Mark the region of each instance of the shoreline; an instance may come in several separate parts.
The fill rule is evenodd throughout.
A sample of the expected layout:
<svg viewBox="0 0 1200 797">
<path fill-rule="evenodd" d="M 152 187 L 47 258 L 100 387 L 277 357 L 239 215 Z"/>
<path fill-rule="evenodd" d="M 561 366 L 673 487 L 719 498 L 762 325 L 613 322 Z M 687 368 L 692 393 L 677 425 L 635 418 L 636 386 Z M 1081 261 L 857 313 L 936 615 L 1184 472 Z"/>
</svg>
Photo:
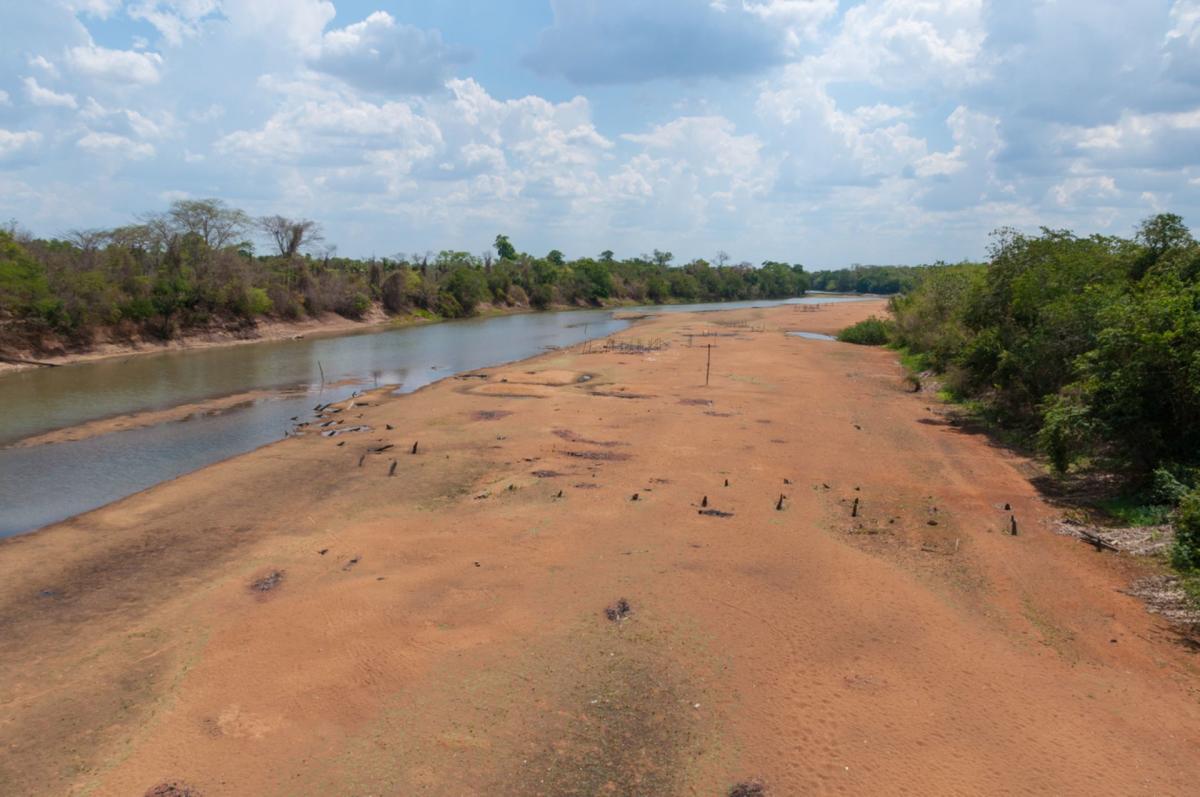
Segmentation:
<svg viewBox="0 0 1200 797">
<path fill-rule="evenodd" d="M 6 355 L 26 362 L 0 362 L 0 381 L 6 375 L 50 366 L 59 367 L 117 358 L 276 342 L 299 338 L 367 334 L 440 323 L 545 312 L 609 310 L 615 313 L 650 306 L 636 303 L 616 302 L 594 307 L 553 305 L 543 310 L 520 306 L 501 308 L 487 306 L 475 315 L 457 319 L 425 316 L 414 313 L 403 316 L 389 316 L 376 304 L 363 320 L 350 319 L 328 312 L 320 318 L 295 321 L 267 318 L 255 322 L 255 337 L 239 337 L 227 330 L 216 331 L 208 330 L 190 333 L 169 341 L 143 341 L 135 343 L 102 343 L 92 349 L 53 356 L 26 356 L 28 352 Z M 809 292 L 801 296 L 789 298 L 854 296 L 866 301 L 887 297 L 868 295 Z M 680 307 L 688 304 L 681 302 L 657 306 L 664 307 Z M 733 301 L 789 301 L 766 299 Z"/>
<path fill-rule="evenodd" d="M 917 792 L 1140 791 L 1182 794 L 1200 773 L 1191 744 L 1200 732 L 1191 660 L 1136 600 L 1119 592 L 1130 566 L 1053 533 L 1057 512 L 1021 473 L 1023 460 L 945 422 L 906 387 L 892 351 L 786 336 L 799 322 L 787 308 L 656 315 L 609 339 L 662 343 L 635 347 L 573 347 L 445 378 L 402 396 L 347 400 L 323 415 L 373 430 L 329 439 L 314 432 L 267 445 L 38 531 L 0 541 L 0 624 L 0 701 L 12 719 L 0 728 L 0 790 L 32 794 L 136 795 L 175 780 L 205 794 L 424 793 L 434 795 L 569 793 L 725 793 L 737 782 L 760 781 L 782 795 L 832 789 L 875 794 L 902 784 Z M 805 330 L 830 333 L 881 309 L 868 302 L 831 305 L 802 319 Z M 1021 521 L 1021 537 L 1008 536 L 1005 503 Z M 703 384 L 709 340 L 712 344 L 711 385 Z"/>
</svg>

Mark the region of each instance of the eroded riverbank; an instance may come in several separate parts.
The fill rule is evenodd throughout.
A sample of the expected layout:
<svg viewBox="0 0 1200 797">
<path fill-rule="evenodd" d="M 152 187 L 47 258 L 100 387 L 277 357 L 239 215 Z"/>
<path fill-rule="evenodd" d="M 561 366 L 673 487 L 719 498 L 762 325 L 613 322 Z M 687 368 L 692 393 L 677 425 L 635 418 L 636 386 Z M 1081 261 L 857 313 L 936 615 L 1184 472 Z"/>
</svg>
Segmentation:
<svg viewBox="0 0 1200 797">
<path fill-rule="evenodd" d="M 658 317 L 615 336 L 626 345 L 579 347 L 429 385 L 411 396 L 379 398 L 324 417 L 373 430 L 328 439 L 317 431 L 223 462 L 41 532 L 0 542 L 0 701 L 10 718 L 0 728 L 0 792 L 135 795 L 166 781 L 186 782 L 204 794 L 418 793 L 447 795 L 630 793 L 723 794 L 738 782 L 762 781 L 774 794 L 846 793 L 1184 793 L 1200 774 L 1193 752 L 1200 724 L 1190 655 L 1130 596 L 1109 562 L 1050 529 L 1056 514 L 1022 475 L 1020 461 L 945 423 L 906 388 L 892 352 L 786 336 L 784 331 L 832 332 L 883 307 L 867 302 L 802 313 L 786 308 Z M 1022 520 L 1021 537 L 1007 535 L 1005 504 Z"/>
</svg>

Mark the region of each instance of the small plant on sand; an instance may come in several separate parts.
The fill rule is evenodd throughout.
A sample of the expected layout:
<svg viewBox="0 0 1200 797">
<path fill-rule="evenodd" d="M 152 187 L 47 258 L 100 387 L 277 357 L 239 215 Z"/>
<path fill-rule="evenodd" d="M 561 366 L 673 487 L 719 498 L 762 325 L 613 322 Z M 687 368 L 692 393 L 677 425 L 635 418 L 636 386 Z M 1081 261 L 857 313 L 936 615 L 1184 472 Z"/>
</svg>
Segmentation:
<svg viewBox="0 0 1200 797">
<path fill-rule="evenodd" d="M 872 316 L 840 331 L 837 336 L 838 341 L 862 345 L 878 346 L 887 344 L 891 338 L 891 324 L 887 320 Z"/>
</svg>

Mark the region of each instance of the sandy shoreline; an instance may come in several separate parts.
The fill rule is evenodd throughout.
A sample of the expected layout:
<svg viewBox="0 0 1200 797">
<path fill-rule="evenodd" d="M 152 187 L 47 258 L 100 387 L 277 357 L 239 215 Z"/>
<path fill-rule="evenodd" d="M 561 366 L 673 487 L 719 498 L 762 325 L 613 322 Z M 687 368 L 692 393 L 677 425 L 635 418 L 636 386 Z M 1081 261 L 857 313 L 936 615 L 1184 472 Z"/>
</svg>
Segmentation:
<svg viewBox="0 0 1200 797">
<path fill-rule="evenodd" d="M 0 793 L 138 795 L 164 782 L 183 781 L 203 794 L 724 794 L 737 782 L 763 781 L 771 794 L 916 792 L 1185 793 L 1200 775 L 1193 751 L 1200 734 L 1194 665 L 1168 629 L 1125 594 L 1126 569 L 1051 531 L 1056 514 L 1021 473 L 1025 463 L 942 421 L 925 396 L 909 394 L 891 352 L 785 336 L 786 329 L 829 333 L 884 307 L 869 301 L 802 313 L 785 308 L 655 316 L 614 339 L 664 342 L 659 349 L 577 347 L 439 382 L 402 397 L 371 396 L 324 418 L 373 430 L 325 438 L 314 432 L 236 457 L 40 532 L 0 541 L 0 746 Z M 713 344 L 712 384 L 703 385 L 704 358 Z M 1021 518 L 1022 536 L 1003 533 L 1011 513 Z"/>
</svg>

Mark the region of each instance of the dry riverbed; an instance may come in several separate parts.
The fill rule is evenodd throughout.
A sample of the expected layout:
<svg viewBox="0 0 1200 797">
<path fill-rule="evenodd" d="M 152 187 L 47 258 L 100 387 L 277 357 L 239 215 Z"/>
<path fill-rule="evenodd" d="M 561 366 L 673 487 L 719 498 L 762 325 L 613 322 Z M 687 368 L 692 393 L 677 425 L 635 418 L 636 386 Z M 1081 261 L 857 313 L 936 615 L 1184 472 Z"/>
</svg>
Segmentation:
<svg viewBox="0 0 1200 797">
<path fill-rule="evenodd" d="M 1200 719 L 1194 653 L 1129 594 L 1129 567 L 1055 532 L 1059 517 L 1023 475 L 1027 463 L 942 420 L 926 395 L 909 393 L 892 352 L 787 336 L 787 329 L 831 333 L 884 307 L 870 301 L 803 312 L 789 307 L 654 317 L 611 339 L 443 381 L 404 397 L 370 394 L 328 409 L 299 436 L 214 466 L 37 533 L 0 541 L 0 794 L 369 795 L 668 795 L 888 793 L 1186 794 L 1200 781 Z"/>
</svg>

